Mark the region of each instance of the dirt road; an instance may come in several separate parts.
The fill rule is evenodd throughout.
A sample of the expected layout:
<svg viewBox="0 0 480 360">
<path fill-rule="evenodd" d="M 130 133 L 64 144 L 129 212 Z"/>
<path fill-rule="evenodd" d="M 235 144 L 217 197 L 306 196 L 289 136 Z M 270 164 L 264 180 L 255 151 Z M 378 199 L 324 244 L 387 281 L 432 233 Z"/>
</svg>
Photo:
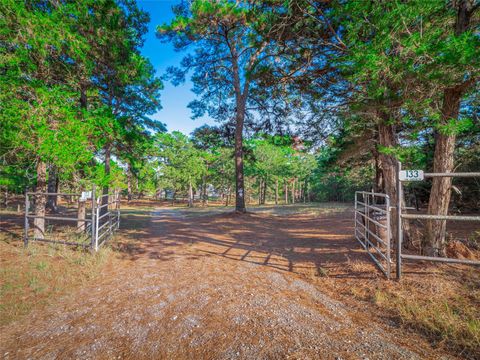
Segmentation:
<svg viewBox="0 0 480 360">
<path fill-rule="evenodd" d="M 275 359 L 279 358 L 312 359 L 391 359 L 440 358 L 438 354 L 425 342 L 413 334 L 406 333 L 393 323 L 372 317 L 373 312 L 359 307 L 336 295 L 341 279 L 353 278 L 357 281 L 383 281 L 369 260 L 352 238 L 351 214 L 329 210 L 314 214 L 274 213 L 265 212 L 240 215 L 218 212 L 208 214 L 188 213 L 173 209 L 161 208 L 149 214 L 132 211 L 123 220 L 117 247 L 123 259 L 118 266 L 108 269 L 97 282 L 65 297 L 2 330 L 1 341 L 1 355 L 6 359 L 114 359 L 181 359 Z"/>
</svg>

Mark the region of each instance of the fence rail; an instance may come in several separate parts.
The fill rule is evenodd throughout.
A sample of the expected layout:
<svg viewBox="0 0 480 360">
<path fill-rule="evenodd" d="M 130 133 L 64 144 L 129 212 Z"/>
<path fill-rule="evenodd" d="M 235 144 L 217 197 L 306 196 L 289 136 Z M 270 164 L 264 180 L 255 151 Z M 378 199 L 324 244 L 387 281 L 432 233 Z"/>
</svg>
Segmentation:
<svg viewBox="0 0 480 360">
<path fill-rule="evenodd" d="M 402 260 L 421 261 L 426 261 L 461 264 L 469 265 L 480 266 L 480 261 L 473 260 L 426 256 L 406 254 L 402 254 L 403 231 L 403 219 L 410 219 L 448 221 L 446 220 L 459 221 L 475 221 L 480 222 L 480 216 L 458 216 L 446 215 L 424 214 L 402 214 L 402 208 L 401 204 L 403 189 L 402 182 L 408 180 L 401 180 L 400 175 L 402 168 L 401 162 L 398 162 L 397 169 L 397 187 L 398 191 L 397 204 L 397 217 L 399 226 L 397 228 L 397 235 L 396 262 L 396 275 L 398 280 L 400 280 L 402 275 Z M 425 173 L 423 177 L 448 177 L 469 178 L 480 177 L 480 172 L 464 172 L 462 173 Z"/>
<path fill-rule="evenodd" d="M 119 193 L 110 194 L 106 194 L 95 197 L 95 189 L 93 188 L 91 192 L 85 193 L 64 193 L 42 192 L 25 192 L 24 238 L 24 243 L 26 247 L 30 241 L 35 241 L 53 243 L 76 246 L 87 248 L 97 251 L 113 234 L 120 227 L 120 200 Z M 38 214 L 30 212 L 31 198 L 37 199 L 42 196 L 45 197 L 55 196 L 62 197 L 77 198 L 77 207 L 75 212 L 70 216 L 57 216 L 43 214 Z M 58 221 L 75 222 L 79 225 L 75 228 L 73 233 L 52 233 L 53 238 L 44 235 L 44 224 L 41 229 L 36 223 L 36 219 Z M 33 218 L 33 236 L 29 235 L 31 229 L 30 222 Z M 69 210 L 67 215 L 73 212 Z M 69 204 L 74 203 L 69 200 Z M 89 196 L 90 201 L 87 201 Z"/>
</svg>

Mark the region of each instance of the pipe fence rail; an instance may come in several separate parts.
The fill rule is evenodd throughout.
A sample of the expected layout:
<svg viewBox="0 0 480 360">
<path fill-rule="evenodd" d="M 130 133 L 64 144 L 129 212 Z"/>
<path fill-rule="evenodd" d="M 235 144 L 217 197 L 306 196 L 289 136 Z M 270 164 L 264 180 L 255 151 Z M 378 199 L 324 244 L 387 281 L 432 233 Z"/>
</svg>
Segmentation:
<svg viewBox="0 0 480 360">
<path fill-rule="evenodd" d="M 28 246 L 29 242 L 35 241 L 75 246 L 86 248 L 97 251 L 114 233 L 120 227 L 120 200 L 119 193 L 107 194 L 95 197 L 95 187 L 92 191 L 79 193 L 31 192 L 25 191 L 24 237 L 24 245 Z M 52 198 L 59 202 L 59 206 L 54 211 L 35 213 L 35 202 L 44 202 Z"/>
</svg>

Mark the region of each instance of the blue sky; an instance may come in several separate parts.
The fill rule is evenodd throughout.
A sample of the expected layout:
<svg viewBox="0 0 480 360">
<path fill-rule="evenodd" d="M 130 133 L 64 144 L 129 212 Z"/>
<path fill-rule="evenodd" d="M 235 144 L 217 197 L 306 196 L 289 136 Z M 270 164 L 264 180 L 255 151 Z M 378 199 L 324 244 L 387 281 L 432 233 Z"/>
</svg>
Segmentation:
<svg viewBox="0 0 480 360">
<path fill-rule="evenodd" d="M 157 25 L 168 22 L 174 17 L 170 7 L 179 1 L 173 0 L 137 0 L 139 7 L 150 13 L 151 21 L 149 25 L 149 29 L 144 46 L 142 50 L 142 54 L 150 59 L 157 72 L 157 76 L 162 76 L 169 66 L 178 65 L 185 54 L 174 52 L 172 45 L 162 43 L 155 37 L 155 29 Z M 191 111 L 187 106 L 189 102 L 193 100 L 195 96 L 190 90 L 193 86 L 190 81 L 186 81 L 185 84 L 175 87 L 170 83 L 164 82 L 165 87 L 161 94 L 161 102 L 163 109 L 151 117 L 166 124 L 168 131 L 172 131 L 177 130 L 187 134 L 191 133 L 194 129 L 204 124 L 215 124 L 214 120 L 207 117 L 194 120 L 191 119 Z"/>
</svg>

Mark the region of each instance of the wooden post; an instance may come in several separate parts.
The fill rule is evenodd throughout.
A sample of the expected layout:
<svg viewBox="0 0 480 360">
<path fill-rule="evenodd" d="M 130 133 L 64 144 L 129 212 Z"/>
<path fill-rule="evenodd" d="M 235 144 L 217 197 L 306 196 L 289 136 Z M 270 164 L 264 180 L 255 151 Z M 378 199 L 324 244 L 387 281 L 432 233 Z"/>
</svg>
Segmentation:
<svg viewBox="0 0 480 360">
<path fill-rule="evenodd" d="M 45 212 L 46 197 L 45 193 L 46 189 L 46 163 L 38 159 L 37 168 L 36 166 L 37 174 L 37 183 L 35 193 L 35 204 L 34 208 L 35 213 L 34 224 L 34 239 L 44 239 L 45 227 Z"/>
</svg>

